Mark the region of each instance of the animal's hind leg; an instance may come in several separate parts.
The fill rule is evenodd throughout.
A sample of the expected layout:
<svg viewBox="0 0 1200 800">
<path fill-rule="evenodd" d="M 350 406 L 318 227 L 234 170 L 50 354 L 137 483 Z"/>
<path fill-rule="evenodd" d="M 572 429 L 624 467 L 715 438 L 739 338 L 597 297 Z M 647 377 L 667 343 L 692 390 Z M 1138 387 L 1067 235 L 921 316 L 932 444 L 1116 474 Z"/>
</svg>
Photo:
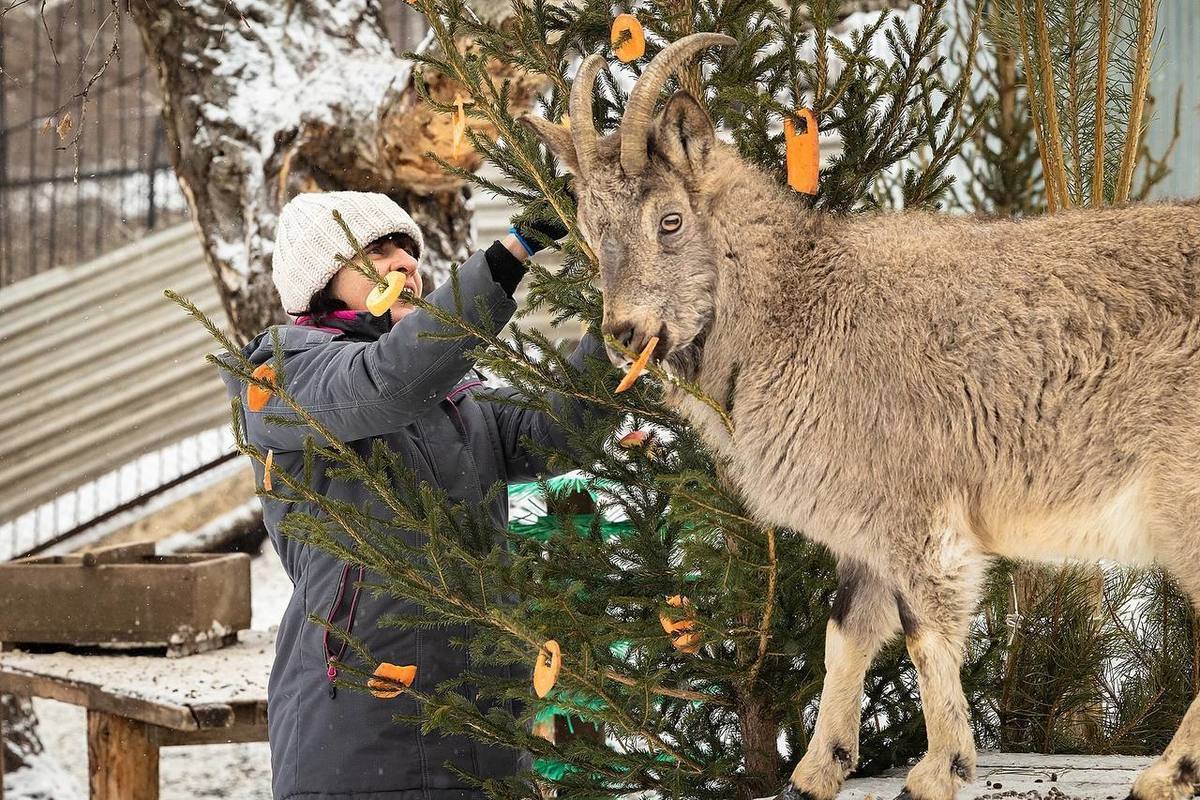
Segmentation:
<svg viewBox="0 0 1200 800">
<path fill-rule="evenodd" d="M 814 733 L 808 749 L 796 767 L 786 788 L 777 796 L 777 800 L 832 800 L 858 760 L 863 687 L 866 672 L 879 648 L 900 630 L 900 621 L 894 591 L 885 581 L 862 565 L 842 560 L 838 566 L 839 586 L 831 618 L 827 626 L 825 645 L 826 671 Z"/>
<path fill-rule="evenodd" d="M 901 613 L 908 652 L 917 672 L 928 741 L 927 754 L 909 771 L 904 792 L 896 800 L 952 800 L 960 786 L 975 780 L 976 754 L 967 703 L 961 683 L 960 673 L 971 615 L 974 610 L 986 561 L 952 529 L 931 532 L 912 566 L 911 583 L 901 594 Z"/>
<path fill-rule="evenodd" d="M 1161 757 L 1139 775 L 1129 796 L 1130 800 L 1184 800 L 1200 793 L 1200 696 L 1193 701 L 1178 729 Z M 1196 543 L 1185 553 L 1178 553 L 1175 562 L 1177 566 L 1172 572 L 1181 586 L 1191 598 L 1196 609 L 1200 612 L 1200 543 Z"/>
</svg>

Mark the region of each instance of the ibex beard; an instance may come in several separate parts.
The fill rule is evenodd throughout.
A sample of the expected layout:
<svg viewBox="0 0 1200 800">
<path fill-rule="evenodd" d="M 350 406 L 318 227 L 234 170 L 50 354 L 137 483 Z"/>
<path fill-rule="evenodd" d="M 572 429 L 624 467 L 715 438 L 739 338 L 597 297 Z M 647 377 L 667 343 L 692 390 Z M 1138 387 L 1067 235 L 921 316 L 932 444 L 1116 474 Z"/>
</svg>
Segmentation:
<svg viewBox="0 0 1200 800">
<path fill-rule="evenodd" d="M 733 434 L 710 407 L 669 385 L 666 392 L 723 459 L 750 509 L 765 522 L 801 531 L 836 554 L 840 585 L 826 637 L 826 675 L 815 734 L 779 798 L 833 799 L 856 764 L 864 676 L 879 647 L 902 631 L 919 679 L 929 750 L 908 774 L 903 799 L 948 800 L 975 775 L 976 753 L 959 675 L 969 624 L 990 558 L 1104 559 L 1163 566 L 1200 605 L 1200 206 L 1194 201 L 1072 211 L 1014 222 L 914 213 L 835 217 L 814 211 L 718 139 L 702 106 L 682 91 L 653 113 L 664 82 L 678 66 L 708 46 L 734 43 L 726 36 L 696 33 L 667 47 L 645 70 L 629 99 L 620 129 L 599 138 L 590 100 L 601 57 L 586 59 L 572 87 L 569 130 L 532 116 L 522 118 L 576 178 L 579 228 L 599 258 L 606 332 L 634 353 L 658 335 L 655 357 L 720 404 L 733 423 Z M 1194 702 L 1162 757 L 1137 778 L 1130 796 L 1142 800 L 1184 800 L 1200 783 L 1200 703 Z"/>
</svg>

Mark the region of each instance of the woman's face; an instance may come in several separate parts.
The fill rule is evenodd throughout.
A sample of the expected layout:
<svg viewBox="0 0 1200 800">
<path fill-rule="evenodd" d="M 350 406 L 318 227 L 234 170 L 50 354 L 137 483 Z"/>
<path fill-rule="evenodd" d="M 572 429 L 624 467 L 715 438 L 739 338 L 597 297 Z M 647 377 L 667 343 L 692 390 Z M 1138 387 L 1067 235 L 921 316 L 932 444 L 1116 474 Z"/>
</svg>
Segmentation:
<svg viewBox="0 0 1200 800">
<path fill-rule="evenodd" d="M 392 238 L 384 238 L 371 243 L 363 248 L 379 275 L 384 277 L 390 272 L 403 272 L 406 276 L 406 285 L 416 297 L 422 296 L 422 281 L 417 265 L 417 261 L 409 251 L 397 245 Z M 341 300 L 352 310 L 366 310 L 366 298 L 376 285 L 357 270 L 344 265 L 329 282 L 333 296 Z M 416 308 L 398 299 L 389 309 L 393 325 Z"/>
</svg>

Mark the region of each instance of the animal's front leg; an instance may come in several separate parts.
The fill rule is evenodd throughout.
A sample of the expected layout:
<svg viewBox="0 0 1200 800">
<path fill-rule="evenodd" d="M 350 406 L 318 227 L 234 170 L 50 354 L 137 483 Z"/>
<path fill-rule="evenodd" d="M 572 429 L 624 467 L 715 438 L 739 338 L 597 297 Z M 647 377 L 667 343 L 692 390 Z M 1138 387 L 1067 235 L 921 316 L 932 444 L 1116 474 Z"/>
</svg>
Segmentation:
<svg viewBox="0 0 1200 800">
<path fill-rule="evenodd" d="M 777 796 L 777 800 L 832 800 L 858 761 L 863 685 L 866 672 L 879 648 L 900 629 L 900 619 L 893 591 L 883 580 L 860 564 L 843 561 L 838 564 L 839 586 L 831 618 L 827 626 L 825 649 L 826 674 L 814 734 L 807 751 L 796 767 L 786 788 Z"/>
<path fill-rule="evenodd" d="M 917 673 L 928 742 L 927 754 L 909 771 L 904 792 L 896 800 L 953 800 L 958 787 L 975 780 L 976 754 L 968 707 L 961 683 L 960 673 L 970 618 L 975 606 L 984 566 L 983 560 L 960 543 L 951 531 L 927 537 L 909 586 L 901 597 L 901 613 L 907 648 Z"/>
</svg>

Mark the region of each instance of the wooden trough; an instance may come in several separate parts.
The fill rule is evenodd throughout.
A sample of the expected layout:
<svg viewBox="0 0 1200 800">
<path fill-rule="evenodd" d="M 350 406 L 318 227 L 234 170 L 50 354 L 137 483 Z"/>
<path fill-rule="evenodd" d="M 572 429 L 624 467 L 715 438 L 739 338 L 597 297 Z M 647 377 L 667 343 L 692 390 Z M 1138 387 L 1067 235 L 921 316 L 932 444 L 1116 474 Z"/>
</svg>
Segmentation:
<svg viewBox="0 0 1200 800">
<path fill-rule="evenodd" d="M 235 643 L 238 631 L 250 627 L 250 558 L 245 554 L 201 554 L 155 555 L 155 542 L 138 542 L 67 555 L 33 557 L 0 564 L 0 641 L 7 647 L 48 645 L 163 650 L 167 656 L 183 656 Z"/>
</svg>

